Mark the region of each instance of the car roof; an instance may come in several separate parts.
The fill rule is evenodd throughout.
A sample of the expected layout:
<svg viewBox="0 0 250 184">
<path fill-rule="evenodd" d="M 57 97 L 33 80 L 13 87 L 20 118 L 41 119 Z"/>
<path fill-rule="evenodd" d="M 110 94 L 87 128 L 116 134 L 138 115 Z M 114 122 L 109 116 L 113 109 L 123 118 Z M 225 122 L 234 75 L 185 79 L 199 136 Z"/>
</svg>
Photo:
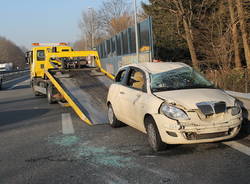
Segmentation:
<svg viewBox="0 0 250 184">
<path fill-rule="evenodd" d="M 121 68 L 130 67 L 136 67 L 145 70 L 149 73 L 153 73 L 152 74 L 164 72 L 176 69 L 184 67 L 190 67 L 187 64 L 179 62 L 161 62 L 157 63 L 149 62 L 144 62 L 146 63 L 131 64 L 123 67 Z"/>
</svg>

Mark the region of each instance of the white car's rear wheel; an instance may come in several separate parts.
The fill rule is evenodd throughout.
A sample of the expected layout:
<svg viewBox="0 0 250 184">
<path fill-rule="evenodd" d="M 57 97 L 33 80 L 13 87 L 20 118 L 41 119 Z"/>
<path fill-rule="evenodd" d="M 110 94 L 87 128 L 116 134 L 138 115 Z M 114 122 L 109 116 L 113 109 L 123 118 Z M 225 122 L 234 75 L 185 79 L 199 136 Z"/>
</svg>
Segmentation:
<svg viewBox="0 0 250 184">
<path fill-rule="evenodd" d="M 115 115 L 111 104 L 108 106 L 108 117 L 109 123 L 111 127 L 115 128 L 123 126 L 123 123 L 118 120 Z"/>
<path fill-rule="evenodd" d="M 157 127 L 156 126 L 156 125 L 153 119 L 151 118 L 147 120 L 146 125 L 146 129 L 148 137 L 148 141 L 152 149 L 157 152 L 158 151 L 160 151 L 166 149 L 166 144 L 163 142 L 162 141 Z"/>
</svg>

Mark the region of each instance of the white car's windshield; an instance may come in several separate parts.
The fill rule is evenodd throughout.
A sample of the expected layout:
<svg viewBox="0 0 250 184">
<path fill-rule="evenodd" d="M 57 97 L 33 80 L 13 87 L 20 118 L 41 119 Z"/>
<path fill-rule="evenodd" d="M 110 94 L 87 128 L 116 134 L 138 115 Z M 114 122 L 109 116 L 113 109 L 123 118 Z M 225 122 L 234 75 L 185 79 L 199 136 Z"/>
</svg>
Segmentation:
<svg viewBox="0 0 250 184">
<path fill-rule="evenodd" d="M 151 74 L 151 88 L 153 92 L 165 91 L 170 90 L 186 89 L 203 88 L 214 88 L 213 84 L 206 79 L 205 78 L 190 67 L 183 67 L 177 69 L 165 72 L 155 74 Z"/>
</svg>

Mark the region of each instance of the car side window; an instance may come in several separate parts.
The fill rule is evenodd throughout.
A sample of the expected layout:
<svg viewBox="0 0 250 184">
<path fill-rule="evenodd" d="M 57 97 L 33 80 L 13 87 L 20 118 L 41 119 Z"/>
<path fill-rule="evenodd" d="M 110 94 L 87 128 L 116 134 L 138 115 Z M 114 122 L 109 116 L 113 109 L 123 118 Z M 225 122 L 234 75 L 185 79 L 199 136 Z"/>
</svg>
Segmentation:
<svg viewBox="0 0 250 184">
<path fill-rule="evenodd" d="M 140 90 L 145 92 L 146 90 L 146 82 L 144 73 L 142 71 L 135 69 L 131 69 L 130 74 L 128 78 L 128 86 L 132 88 Z"/>
<path fill-rule="evenodd" d="M 45 59 L 45 51 L 43 50 L 37 50 L 37 61 L 44 61 Z"/>
<path fill-rule="evenodd" d="M 115 81 L 115 82 L 120 83 L 123 81 L 126 75 L 126 69 L 120 71 L 119 72 L 116 76 Z"/>
</svg>

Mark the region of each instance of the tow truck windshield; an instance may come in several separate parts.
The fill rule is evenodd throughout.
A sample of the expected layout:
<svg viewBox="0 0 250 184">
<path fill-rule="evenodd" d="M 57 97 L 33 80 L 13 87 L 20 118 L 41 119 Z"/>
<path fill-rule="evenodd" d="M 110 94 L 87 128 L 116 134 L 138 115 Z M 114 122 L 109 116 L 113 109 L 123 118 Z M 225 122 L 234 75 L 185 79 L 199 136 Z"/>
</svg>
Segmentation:
<svg viewBox="0 0 250 184">
<path fill-rule="evenodd" d="M 152 92 L 156 92 L 174 90 L 185 89 L 206 88 L 214 88 L 214 85 L 200 74 L 194 70 L 190 67 L 183 67 L 173 70 L 154 74 L 150 74 L 151 80 L 151 88 Z"/>
</svg>

